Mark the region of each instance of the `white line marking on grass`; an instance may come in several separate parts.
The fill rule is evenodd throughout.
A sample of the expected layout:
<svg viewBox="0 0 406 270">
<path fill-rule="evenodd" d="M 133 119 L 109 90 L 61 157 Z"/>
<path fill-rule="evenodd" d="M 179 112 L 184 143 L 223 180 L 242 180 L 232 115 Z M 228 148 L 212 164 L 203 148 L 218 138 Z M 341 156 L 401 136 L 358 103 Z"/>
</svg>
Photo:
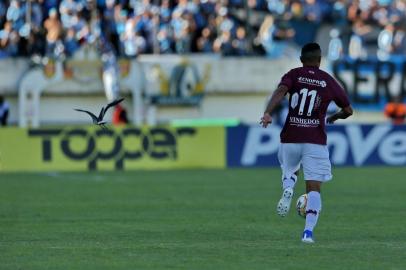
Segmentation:
<svg viewBox="0 0 406 270">
<path fill-rule="evenodd" d="M 76 173 L 72 174 L 68 173 L 52 172 L 46 172 L 41 175 L 44 175 L 48 177 L 53 178 L 60 180 L 72 180 L 91 181 L 100 182 L 108 180 L 109 178 L 103 175 L 98 174 L 82 173 Z"/>
</svg>

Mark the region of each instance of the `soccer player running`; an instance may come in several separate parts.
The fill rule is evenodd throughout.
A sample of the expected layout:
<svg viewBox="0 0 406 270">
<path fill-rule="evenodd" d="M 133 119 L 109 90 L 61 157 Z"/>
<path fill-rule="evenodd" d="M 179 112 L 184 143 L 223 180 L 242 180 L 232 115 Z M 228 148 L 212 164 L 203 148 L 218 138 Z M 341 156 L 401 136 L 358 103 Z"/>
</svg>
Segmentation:
<svg viewBox="0 0 406 270">
<path fill-rule="evenodd" d="M 302 164 L 306 185 L 307 199 L 305 228 L 302 237 L 302 242 L 313 243 L 313 230 L 317 222 L 321 207 L 320 187 L 322 183 L 331 180 L 332 176 L 328 149 L 326 145 L 327 138 L 325 130 L 325 121 L 332 124 L 338 119 L 345 119 L 352 115 L 353 111 L 351 107 L 347 96 L 343 88 L 327 73 L 319 69 L 321 58 L 321 49 L 317 43 L 309 43 L 302 47 L 300 59 L 304 67 L 294 68 L 284 75 L 268 103 L 260 124 L 265 128 L 272 123 L 272 115 L 276 107 L 283 99 L 285 95 L 289 93 L 289 110 L 286 121 L 280 135 L 281 143 L 279 148 L 278 157 L 282 170 L 282 185 L 283 191 L 282 196 L 277 205 L 277 213 L 283 217 L 288 213 L 293 195 L 293 190 L 296 184 L 299 170 Z M 325 119 L 328 105 L 333 100 L 341 110 Z"/>
</svg>

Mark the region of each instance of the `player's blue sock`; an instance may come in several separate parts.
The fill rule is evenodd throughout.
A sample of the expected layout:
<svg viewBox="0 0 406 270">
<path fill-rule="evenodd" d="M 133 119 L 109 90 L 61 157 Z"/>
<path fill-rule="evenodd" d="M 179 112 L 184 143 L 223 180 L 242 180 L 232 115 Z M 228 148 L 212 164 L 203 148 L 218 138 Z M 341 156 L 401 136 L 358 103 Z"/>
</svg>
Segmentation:
<svg viewBox="0 0 406 270">
<path fill-rule="evenodd" d="M 309 192 L 307 197 L 306 216 L 305 230 L 313 231 L 313 230 L 317 223 L 318 218 L 321 208 L 321 198 L 320 193 L 315 191 L 310 191 L 312 192 Z"/>
<path fill-rule="evenodd" d="M 295 174 L 290 175 L 292 176 L 287 177 L 284 175 L 282 179 L 282 183 L 283 189 L 284 190 L 287 188 L 291 188 L 293 189 L 297 181 L 297 175 Z"/>
</svg>

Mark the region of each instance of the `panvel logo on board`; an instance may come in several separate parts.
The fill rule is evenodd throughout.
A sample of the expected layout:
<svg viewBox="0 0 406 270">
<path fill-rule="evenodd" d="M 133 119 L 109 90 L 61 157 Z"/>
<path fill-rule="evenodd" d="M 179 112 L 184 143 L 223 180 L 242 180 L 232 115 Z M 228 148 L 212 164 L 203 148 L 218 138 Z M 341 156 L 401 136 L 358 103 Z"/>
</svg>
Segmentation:
<svg viewBox="0 0 406 270">
<path fill-rule="evenodd" d="M 143 169 L 200 168 L 225 168 L 225 129 L 221 127 L 201 127 L 197 128 L 185 127 L 172 128 L 168 127 L 140 128 L 127 126 L 105 130 L 94 127 L 76 127 L 31 129 L 5 128 L 0 134 L 0 171 L 75 171 L 98 170 Z"/>
<path fill-rule="evenodd" d="M 406 126 L 376 125 L 337 125 L 328 127 L 328 145 L 330 152 L 330 158 L 333 164 L 338 165 L 353 165 L 357 166 L 368 165 L 395 165 L 399 166 L 406 165 Z M 228 166 L 232 167 L 247 166 L 279 166 L 277 155 L 280 139 L 279 135 L 281 128 L 277 126 L 272 126 L 269 128 L 240 126 L 240 127 L 229 128 L 227 134 L 227 158 Z"/>
</svg>

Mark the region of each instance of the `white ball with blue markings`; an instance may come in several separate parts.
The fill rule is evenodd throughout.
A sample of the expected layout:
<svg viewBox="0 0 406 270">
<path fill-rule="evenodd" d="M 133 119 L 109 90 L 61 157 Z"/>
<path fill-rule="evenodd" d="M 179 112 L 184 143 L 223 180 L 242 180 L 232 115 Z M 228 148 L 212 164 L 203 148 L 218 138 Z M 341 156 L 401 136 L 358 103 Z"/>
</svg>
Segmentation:
<svg viewBox="0 0 406 270">
<path fill-rule="evenodd" d="M 306 213 L 307 199 L 307 194 L 302 194 L 297 200 L 296 204 L 296 208 L 298 215 L 304 218 L 306 217 Z"/>
</svg>

